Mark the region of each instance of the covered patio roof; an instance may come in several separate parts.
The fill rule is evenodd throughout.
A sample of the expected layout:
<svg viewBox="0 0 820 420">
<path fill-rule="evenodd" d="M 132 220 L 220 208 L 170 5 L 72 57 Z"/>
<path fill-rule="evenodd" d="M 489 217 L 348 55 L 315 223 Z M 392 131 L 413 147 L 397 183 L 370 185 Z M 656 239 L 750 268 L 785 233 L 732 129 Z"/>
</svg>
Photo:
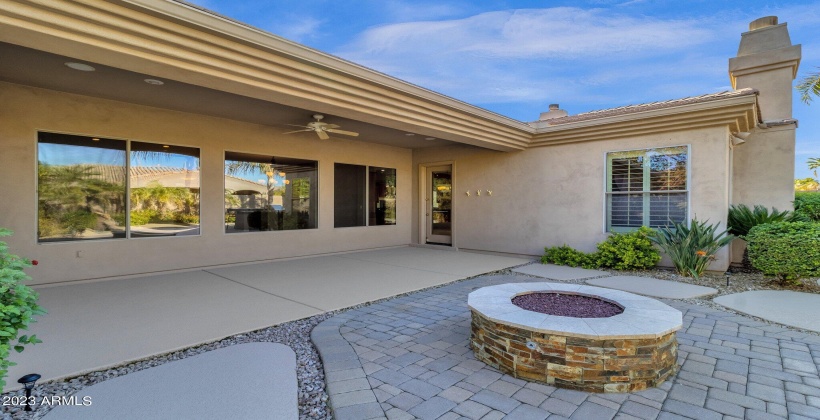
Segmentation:
<svg viewBox="0 0 820 420">
<path fill-rule="evenodd" d="M 644 133 L 711 125 L 725 125 L 737 131 L 753 125 L 757 112 L 756 95 L 734 93 L 703 96 L 701 102 L 670 101 L 661 109 L 624 113 L 593 112 L 581 121 L 571 115 L 565 124 L 546 126 L 517 121 L 277 36 L 180 0 L 128 0 L 49 2 L 0 0 L 0 80 L 37 87 L 277 127 L 284 133 L 311 121 L 314 113 L 324 114 L 324 121 L 361 134 L 355 139 L 410 149 L 461 144 L 502 151 L 513 151 L 548 145 L 640 135 Z M 75 71 L 64 65 L 71 61 L 91 64 L 96 70 L 92 72 Z M 159 79 L 164 85 L 147 85 L 144 79 Z M 310 132 L 294 136 L 313 136 Z"/>
</svg>

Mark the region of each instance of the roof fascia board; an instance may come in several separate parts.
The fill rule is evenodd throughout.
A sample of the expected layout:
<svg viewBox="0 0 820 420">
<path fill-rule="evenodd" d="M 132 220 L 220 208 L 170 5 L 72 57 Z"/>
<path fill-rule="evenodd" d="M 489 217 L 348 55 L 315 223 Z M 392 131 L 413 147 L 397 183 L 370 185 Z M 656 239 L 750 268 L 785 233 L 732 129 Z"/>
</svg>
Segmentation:
<svg viewBox="0 0 820 420">
<path fill-rule="evenodd" d="M 529 147 L 539 147 L 557 144 L 638 136 L 661 132 L 719 125 L 727 126 L 730 130 L 745 131 L 752 129 L 760 120 L 757 104 L 757 95 L 747 95 L 738 97 L 672 107 L 563 124 L 539 129 Z"/>
<path fill-rule="evenodd" d="M 161 19 L 151 15 L 115 4 L 118 0 L 106 2 L 14 2 L 0 0 L 0 40 L 103 64 L 284 104 L 361 120 L 365 122 L 497 150 L 522 150 L 531 138 L 532 130 L 528 125 L 526 130 L 486 119 L 480 116 L 339 73 L 301 61 L 276 56 L 265 50 Z"/>
<path fill-rule="evenodd" d="M 757 94 L 751 94 L 736 97 L 719 99 L 702 102 L 668 107 L 636 112 L 627 113 L 596 118 L 544 127 L 537 130 L 536 135 L 544 133 L 574 129 L 592 126 L 616 124 L 617 123 L 628 123 L 632 121 L 639 121 L 657 118 L 661 118 L 672 115 L 696 112 L 706 110 L 715 111 L 740 105 L 748 105 L 756 107 L 757 101 Z"/>
<path fill-rule="evenodd" d="M 219 34 L 224 37 L 289 58 L 318 66 L 331 71 L 410 95 L 444 106 L 472 114 L 485 119 L 526 131 L 532 130 L 527 124 L 402 80 L 349 61 L 308 47 L 242 23 L 185 3 L 172 0 L 106 0 L 106 1 L 142 11 L 167 20 L 172 20 L 203 31 Z"/>
</svg>

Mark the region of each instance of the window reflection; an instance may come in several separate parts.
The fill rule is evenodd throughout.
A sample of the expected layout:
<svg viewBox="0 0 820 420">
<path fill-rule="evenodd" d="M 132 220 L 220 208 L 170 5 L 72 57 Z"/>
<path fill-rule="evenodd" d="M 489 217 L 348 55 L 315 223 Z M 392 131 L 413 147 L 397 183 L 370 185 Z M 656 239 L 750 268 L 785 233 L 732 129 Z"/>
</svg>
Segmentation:
<svg viewBox="0 0 820 420">
<path fill-rule="evenodd" d="M 124 236 L 126 149 L 126 141 L 49 133 L 38 133 L 38 238 L 39 242 L 101 239 Z"/>
<path fill-rule="evenodd" d="M 230 233 L 256 231 L 307 229 L 316 228 L 318 203 L 317 161 L 233 152 L 225 152 L 225 232 Z"/>
<path fill-rule="evenodd" d="M 131 142 L 129 177 L 130 189 L 130 237 L 178 236 L 199 234 L 200 216 L 200 174 L 199 149 L 186 147 L 139 142 Z"/>
<path fill-rule="evenodd" d="M 396 170 L 391 168 L 369 167 L 369 225 L 396 225 Z"/>
</svg>

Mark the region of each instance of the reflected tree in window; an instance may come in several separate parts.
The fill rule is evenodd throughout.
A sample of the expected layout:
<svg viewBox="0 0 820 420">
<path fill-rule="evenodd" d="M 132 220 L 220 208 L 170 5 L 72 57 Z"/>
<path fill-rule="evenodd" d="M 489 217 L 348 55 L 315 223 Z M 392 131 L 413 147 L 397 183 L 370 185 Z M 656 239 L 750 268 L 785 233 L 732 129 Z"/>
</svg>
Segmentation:
<svg viewBox="0 0 820 420">
<path fill-rule="evenodd" d="M 126 143 L 122 141 L 48 133 L 40 133 L 38 147 L 38 240 L 43 241 L 88 240 L 114 237 L 117 230 L 124 232 L 125 192 L 125 153 Z"/>
<path fill-rule="evenodd" d="M 317 161 L 232 152 L 226 152 L 225 165 L 225 228 L 228 233 L 259 231 L 305 229 L 315 228 L 317 219 Z"/>
</svg>

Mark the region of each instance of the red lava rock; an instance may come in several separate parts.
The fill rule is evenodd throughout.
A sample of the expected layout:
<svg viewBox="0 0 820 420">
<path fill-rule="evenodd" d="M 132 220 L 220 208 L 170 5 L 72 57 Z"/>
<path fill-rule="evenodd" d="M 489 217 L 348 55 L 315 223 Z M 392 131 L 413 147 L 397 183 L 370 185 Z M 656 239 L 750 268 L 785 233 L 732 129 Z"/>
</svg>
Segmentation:
<svg viewBox="0 0 820 420">
<path fill-rule="evenodd" d="M 35 266 L 39 264 L 38 260 L 33 260 L 32 259 L 31 264 Z"/>
<path fill-rule="evenodd" d="M 601 318 L 614 316 L 623 312 L 623 308 L 617 305 L 598 298 L 586 296 L 563 293 L 536 292 L 517 296 L 512 299 L 512 303 L 517 306 L 530 311 L 551 315 L 581 318 Z"/>
</svg>

